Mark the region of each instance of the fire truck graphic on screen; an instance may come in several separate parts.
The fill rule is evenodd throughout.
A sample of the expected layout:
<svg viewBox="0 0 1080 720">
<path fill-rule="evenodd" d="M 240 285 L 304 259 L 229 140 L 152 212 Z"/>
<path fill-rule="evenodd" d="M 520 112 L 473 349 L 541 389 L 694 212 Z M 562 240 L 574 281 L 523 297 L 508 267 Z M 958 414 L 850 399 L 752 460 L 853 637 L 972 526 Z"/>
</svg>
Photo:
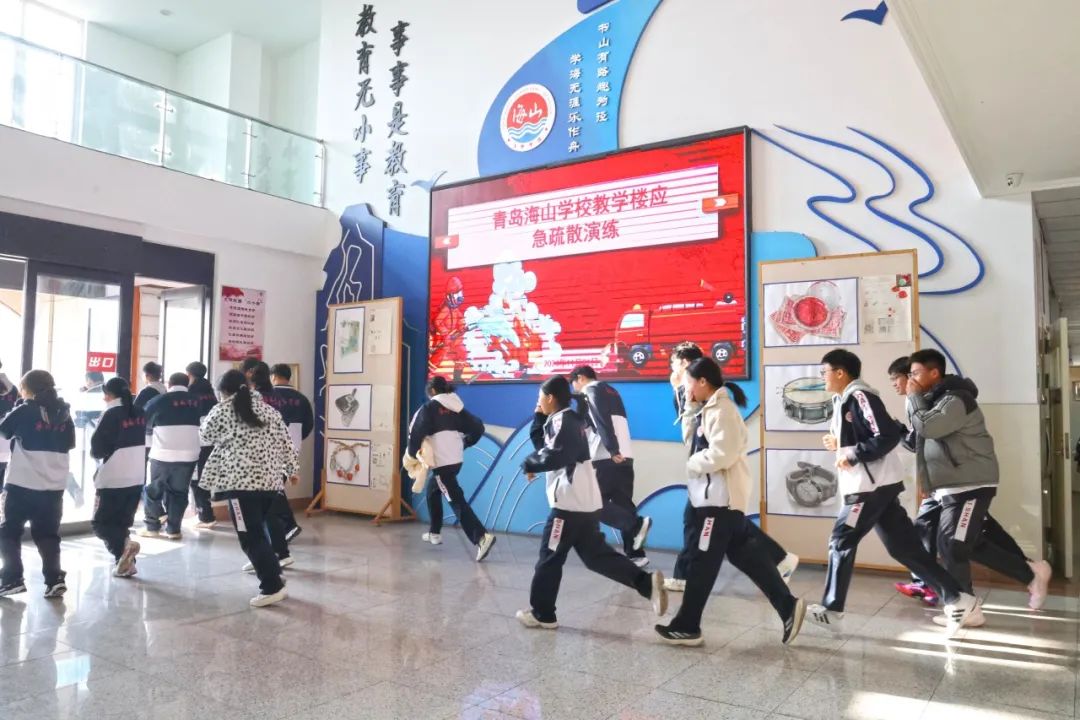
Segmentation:
<svg viewBox="0 0 1080 720">
<path fill-rule="evenodd" d="M 635 368 L 640 369 L 654 361 L 669 362 L 670 351 L 678 344 L 688 341 L 695 343 L 721 366 L 727 365 L 739 349 L 746 350 L 746 319 L 743 305 L 728 292 L 721 300 L 662 304 L 650 307 L 635 306 L 623 314 L 615 333 L 615 348 Z"/>
</svg>

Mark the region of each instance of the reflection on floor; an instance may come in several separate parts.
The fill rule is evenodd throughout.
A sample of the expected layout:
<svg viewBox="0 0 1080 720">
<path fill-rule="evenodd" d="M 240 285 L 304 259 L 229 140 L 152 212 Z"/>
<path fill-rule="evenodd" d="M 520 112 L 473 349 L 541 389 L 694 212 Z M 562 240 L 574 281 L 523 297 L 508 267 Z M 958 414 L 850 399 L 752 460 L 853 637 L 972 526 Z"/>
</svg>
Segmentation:
<svg viewBox="0 0 1080 720">
<path fill-rule="evenodd" d="M 136 581 L 112 579 L 99 541 L 87 537 L 64 542 L 69 594 L 63 602 L 44 600 L 32 546 L 25 547 L 30 593 L 0 602 L 0 719 L 17 720 L 61 718 L 250 719 L 511 718 L 618 718 L 622 720 L 705 718 L 1065 718 L 1076 714 L 1078 599 L 1053 597 L 1046 611 L 1033 617 L 1021 592 L 992 589 L 984 601 L 988 624 L 946 645 L 928 610 L 892 591 L 892 577 L 859 576 L 852 593 L 845 637 L 833 637 L 808 626 L 793 648 L 779 645 L 780 628 L 771 610 L 744 578 L 726 569 L 706 613 L 705 649 L 661 647 L 652 633 L 654 618 L 638 595 L 587 572 L 575 559 L 566 567 L 556 632 L 522 629 L 511 616 L 525 605 L 537 539 L 503 536 L 487 562 L 478 566 L 460 531 L 447 528 L 442 547 L 423 544 L 418 524 L 376 528 L 362 518 L 332 516 L 309 520 L 294 546 L 296 565 L 288 571 L 290 600 L 275 609 L 251 610 L 246 603 L 255 590 L 254 578 L 239 572 L 243 559 L 231 530 L 186 534 L 182 544 L 146 540 Z M 818 596 L 824 574 L 801 568 L 793 583 L 797 593 Z M 673 556 L 656 552 L 654 562 L 667 571 Z"/>
</svg>

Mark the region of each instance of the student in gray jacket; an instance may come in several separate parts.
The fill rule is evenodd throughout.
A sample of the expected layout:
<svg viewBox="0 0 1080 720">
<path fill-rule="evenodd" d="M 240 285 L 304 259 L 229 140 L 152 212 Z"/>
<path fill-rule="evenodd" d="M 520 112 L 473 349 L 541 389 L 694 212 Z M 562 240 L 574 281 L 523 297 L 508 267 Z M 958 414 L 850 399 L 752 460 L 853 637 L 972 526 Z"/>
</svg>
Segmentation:
<svg viewBox="0 0 1080 720">
<path fill-rule="evenodd" d="M 941 510 L 937 538 L 938 549 L 943 565 L 968 593 L 972 592 L 970 564 L 999 482 L 999 471 L 993 441 L 986 428 L 984 417 L 975 399 L 978 390 L 970 380 L 946 373 L 946 359 L 939 351 L 928 349 L 911 354 L 909 379 L 907 384 L 909 421 L 916 436 L 915 448 L 919 481 L 922 491 L 940 502 Z M 1032 573 L 1024 559 L 1003 553 L 1000 561 L 1017 563 L 1016 571 L 1007 573 L 1015 577 Z M 969 620 L 969 624 L 979 624 L 981 613 L 976 611 Z"/>
</svg>

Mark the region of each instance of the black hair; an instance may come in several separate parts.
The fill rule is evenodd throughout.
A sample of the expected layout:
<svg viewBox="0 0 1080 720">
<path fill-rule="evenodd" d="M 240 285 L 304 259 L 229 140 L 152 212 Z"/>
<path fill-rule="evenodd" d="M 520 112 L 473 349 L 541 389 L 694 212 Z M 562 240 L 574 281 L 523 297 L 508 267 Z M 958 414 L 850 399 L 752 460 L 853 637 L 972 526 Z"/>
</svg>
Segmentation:
<svg viewBox="0 0 1080 720">
<path fill-rule="evenodd" d="M 946 373 L 947 363 L 945 356 L 937 350 L 933 349 L 926 349 L 915 352 L 909 357 L 909 361 L 912 365 L 917 363 L 924 366 L 929 370 L 937 369 L 942 376 Z"/>
<path fill-rule="evenodd" d="M 96 384 L 102 384 L 104 381 L 104 374 L 99 371 L 88 371 L 85 376 L 87 380 Z"/>
<path fill-rule="evenodd" d="M 142 368 L 143 373 L 153 381 L 160 381 L 163 373 L 163 367 L 155 361 L 148 361 Z"/>
<path fill-rule="evenodd" d="M 291 381 L 292 377 L 292 372 L 290 366 L 284 363 L 279 363 L 272 366 L 270 370 L 271 376 L 281 378 L 287 381 Z"/>
<path fill-rule="evenodd" d="M 230 370 L 222 375 L 218 385 L 218 390 L 225 395 L 232 397 L 233 401 L 233 406 L 240 420 L 249 426 L 258 428 L 264 427 L 264 423 L 255 413 L 253 407 L 253 399 L 244 373 L 238 370 Z"/>
<path fill-rule="evenodd" d="M 739 407 L 745 408 L 748 402 L 747 397 L 742 388 L 733 383 L 725 381 L 721 368 L 712 358 L 702 357 L 693 361 L 686 369 L 687 375 L 696 380 L 703 379 L 711 385 L 717 388 L 727 388 L 735 404 Z"/>
<path fill-rule="evenodd" d="M 252 371 L 261 361 L 255 357 L 247 357 L 242 362 L 240 368 L 241 371 L 246 374 Z"/>
<path fill-rule="evenodd" d="M 205 379 L 208 371 L 206 365 L 199 361 L 193 361 L 187 365 L 185 369 L 188 375 L 198 379 Z"/>
<path fill-rule="evenodd" d="M 889 366 L 887 372 L 889 376 L 902 375 L 907 376 L 910 372 L 910 367 L 911 365 L 909 357 L 903 356 L 893 361 Z"/>
<path fill-rule="evenodd" d="M 678 345 L 672 351 L 671 356 L 677 360 L 691 362 L 704 357 L 704 354 L 698 345 L 690 342 L 686 342 Z"/>
<path fill-rule="evenodd" d="M 169 377 L 168 383 L 169 387 L 176 386 L 188 387 L 190 380 L 186 373 L 172 373 Z"/>
<path fill-rule="evenodd" d="M 273 392 L 273 386 L 270 379 L 270 371 L 269 366 L 264 362 L 258 360 L 251 370 L 250 383 L 253 387 L 261 393 L 266 394 Z"/>
<path fill-rule="evenodd" d="M 117 376 L 112 378 L 104 384 L 104 392 L 116 398 L 120 399 L 128 417 L 134 417 L 134 410 L 133 399 L 129 384 L 126 379 Z"/>
<path fill-rule="evenodd" d="M 826 364 L 835 369 L 843 369 L 847 375 L 853 379 L 861 377 L 862 360 L 852 352 L 844 349 L 835 349 L 825 354 L 820 363 Z"/>
<path fill-rule="evenodd" d="M 568 376 L 571 383 L 575 382 L 580 376 L 594 381 L 598 379 L 595 370 L 590 366 L 586 365 L 582 365 L 574 368 Z"/>
<path fill-rule="evenodd" d="M 20 386 L 33 396 L 33 401 L 45 409 L 51 421 L 62 422 L 68 419 L 68 405 L 58 396 L 53 376 L 48 371 L 35 369 L 29 371 L 21 378 Z"/>
<path fill-rule="evenodd" d="M 428 395 L 448 394 L 454 392 L 454 386 L 443 376 L 434 376 L 427 382 L 426 389 Z"/>
<path fill-rule="evenodd" d="M 541 391 L 546 395 L 553 397 L 556 404 L 560 410 L 564 409 L 570 406 L 572 396 L 571 387 L 568 380 L 563 375 L 554 375 L 546 380 L 541 386 Z"/>
</svg>

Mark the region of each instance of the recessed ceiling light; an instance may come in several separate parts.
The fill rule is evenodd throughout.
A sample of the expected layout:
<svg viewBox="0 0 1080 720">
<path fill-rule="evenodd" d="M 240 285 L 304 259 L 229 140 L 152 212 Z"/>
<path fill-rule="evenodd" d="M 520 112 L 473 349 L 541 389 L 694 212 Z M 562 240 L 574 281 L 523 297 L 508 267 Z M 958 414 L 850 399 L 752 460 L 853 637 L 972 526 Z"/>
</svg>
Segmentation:
<svg viewBox="0 0 1080 720">
<path fill-rule="evenodd" d="M 172 16 L 173 12 L 170 9 L 164 8 L 159 11 L 162 16 L 168 17 Z"/>
</svg>

